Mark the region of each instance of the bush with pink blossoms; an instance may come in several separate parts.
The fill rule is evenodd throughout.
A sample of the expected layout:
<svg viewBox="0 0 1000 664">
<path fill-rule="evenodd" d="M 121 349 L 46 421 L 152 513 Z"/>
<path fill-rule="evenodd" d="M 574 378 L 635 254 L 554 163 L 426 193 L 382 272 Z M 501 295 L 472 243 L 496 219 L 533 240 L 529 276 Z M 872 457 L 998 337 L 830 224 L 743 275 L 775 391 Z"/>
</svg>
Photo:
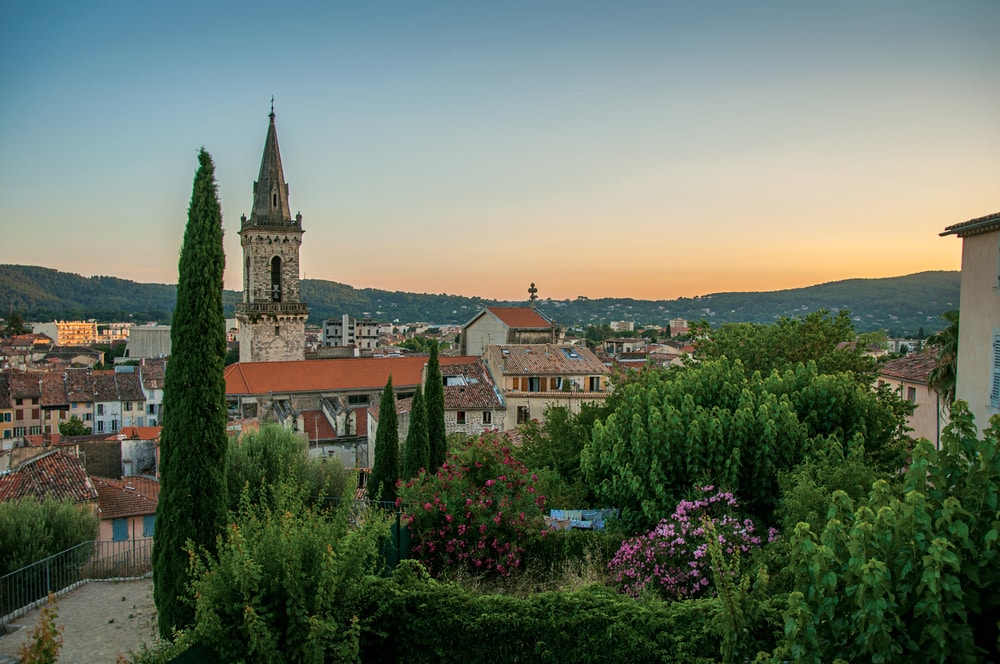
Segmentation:
<svg viewBox="0 0 1000 664">
<path fill-rule="evenodd" d="M 546 498 L 538 493 L 536 485 L 538 478 L 511 456 L 509 449 L 496 436 L 485 435 L 459 452 L 450 455 L 435 475 L 429 475 L 424 471 L 399 489 L 399 503 L 404 506 L 403 520 L 410 528 L 413 555 L 433 574 L 439 576 L 447 569 L 460 567 L 476 573 L 506 576 L 523 567 L 525 549 L 529 539 L 545 532 L 542 514 Z"/>
<path fill-rule="evenodd" d="M 671 516 L 664 519 L 650 532 L 624 541 L 609 565 L 613 581 L 621 590 L 636 597 L 650 591 L 668 599 L 686 599 L 712 594 L 711 563 L 703 520 L 707 518 L 712 524 L 724 555 L 746 555 L 762 544 L 752 521 L 734 516 L 738 511 L 739 505 L 732 493 L 715 490 L 713 486 L 699 487 L 695 499 L 681 501 Z M 769 541 L 776 537 L 776 531 L 770 530 Z"/>
</svg>

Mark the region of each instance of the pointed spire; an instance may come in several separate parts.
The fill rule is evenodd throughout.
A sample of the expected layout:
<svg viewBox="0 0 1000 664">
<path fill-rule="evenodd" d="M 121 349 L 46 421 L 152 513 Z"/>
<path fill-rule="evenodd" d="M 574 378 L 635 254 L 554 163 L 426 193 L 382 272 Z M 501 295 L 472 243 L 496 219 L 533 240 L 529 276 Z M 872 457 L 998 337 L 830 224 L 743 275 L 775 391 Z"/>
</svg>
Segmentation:
<svg viewBox="0 0 1000 664">
<path fill-rule="evenodd" d="M 268 129 L 258 179 L 254 184 L 254 200 L 250 220 L 251 225 L 261 223 L 275 224 L 283 222 L 292 223 L 288 198 L 288 187 L 284 178 L 276 131 L 272 97 Z"/>
</svg>

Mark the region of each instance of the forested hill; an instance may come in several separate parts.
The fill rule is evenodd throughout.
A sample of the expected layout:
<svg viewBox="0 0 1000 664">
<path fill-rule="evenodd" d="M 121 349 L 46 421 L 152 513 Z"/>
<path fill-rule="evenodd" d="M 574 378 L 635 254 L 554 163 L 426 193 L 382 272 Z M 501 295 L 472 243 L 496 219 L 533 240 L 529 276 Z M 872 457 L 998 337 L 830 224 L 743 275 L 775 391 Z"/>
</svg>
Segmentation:
<svg viewBox="0 0 1000 664">
<path fill-rule="evenodd" d="M 640 324 L 666 325 L 669 318 L 708 319 L 714 326 L 724 322 L 770 322 L 779 317 L 800 315 L 822 308 L 851 310 L 858 332 L 884 329 L 895 335 L 915 335 L 922 327 L 926 335 L 943 327 L 939 314 L 958 307 L 960 274 L 956 271 L 933 271 L 898 277 L 875 279 L 854 279 L 783 291 L 719 293 L 697 297 L 655 301 L 618 298 L 559 300 L 539 299 L 538 309 L 565 328 L 621 320 L 632 320 Z M 0 315 L 17 312 L 26 320 L 93 319 L 103 322 L 127 320 L 168 322 L 175 300 L 175 286 L 163 284 L 144 284 L 108 276 L 87 277 L 36 266 L 0 265 Z M 311 323 L 342 315 L 367 316 L 384 321 L 424 321 L 437 324 L 464 323 L 483 306 L 520 304 L 469 297 L 356 288 L 335 282 L 309 279 L 302 281 L 302 298 L 311 307 Z M 227 315 L 231 315 L 241 293 L 227 290 L 223 295 Z"/>
</svg>

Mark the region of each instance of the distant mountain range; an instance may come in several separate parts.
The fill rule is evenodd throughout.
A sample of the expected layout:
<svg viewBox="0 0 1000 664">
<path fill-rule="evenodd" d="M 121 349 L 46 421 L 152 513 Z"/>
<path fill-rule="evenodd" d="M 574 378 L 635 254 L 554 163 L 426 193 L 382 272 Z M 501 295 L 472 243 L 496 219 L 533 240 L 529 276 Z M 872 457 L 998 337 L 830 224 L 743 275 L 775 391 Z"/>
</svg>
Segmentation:
<svg viewBox="0 0 1000 664">
<path fill-rule="evenodd" d="M 733 292 L 670 300 L 643 300 L 615 298 L 560 300 L 542 299 L 537 302 L 538 309 L 564 328 L 623 320 L 663 326 L 672 318 L 705 319 L 716 325 L 725 322 L 770 322 L 782 316 L 794 317 L 819 309 L 849 309 L 859 332 L 886 330 L 893 336 L 929 334 L 945 327 L 939 314 L 958 307 L 960 276 L 958 271 L 929 271 L 900 277 L 846 280 L 774 292 Z M 124 321 L 168 323 L 176 301 L 175 285 L 145 284 L 108 276 L 85 277 L 38 266 L 0 265 L 0 316 L 15 312 L 30 321 L 96 319 L 100 322 Z M 482 306 L 524 304 L 470 297 L 357 288 L 331 281 L 304 279 L 301 286 L 302 298 L 311 308 L 310 321 L 316 323 L 345 313 L 387 321 L 451 324 L 467 322 Z M 230 317 L 242 294 L 237 291 L 224 291 L 225 314 Z"/>
</svg>

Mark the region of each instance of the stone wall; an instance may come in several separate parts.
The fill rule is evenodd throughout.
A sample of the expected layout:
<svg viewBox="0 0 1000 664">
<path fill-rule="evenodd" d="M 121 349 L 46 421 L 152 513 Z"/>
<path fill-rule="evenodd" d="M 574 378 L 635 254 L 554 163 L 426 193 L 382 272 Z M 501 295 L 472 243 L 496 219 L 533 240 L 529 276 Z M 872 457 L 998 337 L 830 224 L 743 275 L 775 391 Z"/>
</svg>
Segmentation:
<svg viewBox="0 0 1000 664">
<path fill-rule="evenodd" d="M 305 326 L 306 316 L 277 316 L 263 315 L 253 321 L 241 317 L 239 338 L 240 344 L 240 362 L 291 361 L 305 360 Z"/>
</svg>

